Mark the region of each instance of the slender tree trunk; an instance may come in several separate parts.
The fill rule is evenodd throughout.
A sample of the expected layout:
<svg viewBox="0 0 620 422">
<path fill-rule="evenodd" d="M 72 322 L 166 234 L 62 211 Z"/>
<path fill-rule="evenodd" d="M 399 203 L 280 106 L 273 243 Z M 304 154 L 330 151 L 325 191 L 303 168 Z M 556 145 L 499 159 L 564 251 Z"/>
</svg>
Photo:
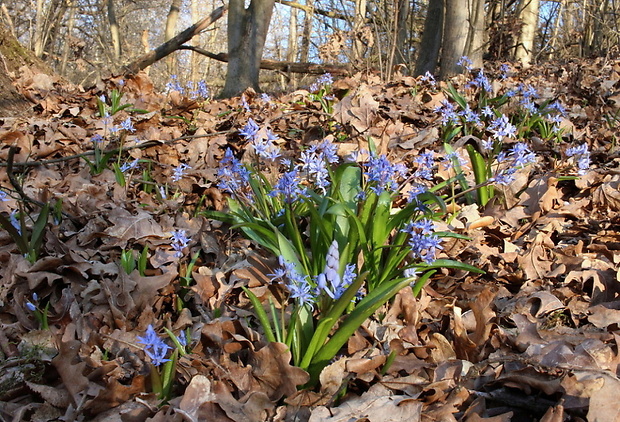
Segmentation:
<svg viewBox="0 0 620 422">
<path fill-rule="evenodd" d="M 457 63 L 464 53 L 468 34 L 468 13 L 467 0 L 446 0 L 444 33 L 442 45 L 442 50 L 440 62 L 440 79 L 444 79 L 462 71 L 461 67 Z"/>
<path fill-rule="evenodd" d="M 530 66 L 533 56 L 533 50 L 538 21 L 539 7 L 539 0 L 522 0 L 520 11 L 522 26 L 520 33 L 515 55 L 515 58 L 525 66 Z"/>
<path fill-rule="evenodd" d="M 118 22 L 117 22 L 113 0 L 107 0 L 107 14 L 108 20 L 110 27 L 110 32 L 112 41 L 113 49 L 113 53 L 115 64 L 119 64 L 122 52 L 120 31 Z"/>
<path fill-rule="evenodd" d="M 420 45 L 420 52 L 416 64 L 415 75 L 421 75 L 427 72 L 433 73 L 438 63 L 440 50 L 442 42 L 444 14 L 444 0 L 429 0 L 426 18 L 425 19 L 424 29 Z"/>
<path fill-rule="evenodd" d="M 42 57 L 44 48 L 44 22 L 45 18 L 44 5 L 44 0 L 36 0 L 35 23 L 35 29 L 33 39 L 33 49 L 37 57 Z"/>
<path fill-rule="evenodd" d="M 297 55 L 299 51 L 298 44 L 298 36 L 297 29 L 298 21 L 297 17 L 298 15 L 297 9 L 292 8 L 290 11 L 289 28 L 287 49 L 286 56 L 286 61 L 291 62 L 295 62 L 297 59 Z M 287 72 L 287 79 L 290 86 L 294 89 L 296 89 L 296 76 L 291 73 L 293 72 Z"/>
<path fill-rule="evenodd" d="M 304 24 L 301 45 L 299 61 L 302 62 L 308 62 L 309 60 L 310 40 L 312 36 L 312 30 L 314 15 L 314 0 L 307 0 L 306 5 L 310 8 L 304 11 Z"/>
<path fill-rule="evenodd" d="M 367 0 L 355 0 L 355 13 L 353 21 L 353 56 L 352 58 L 353 62 L 358 62 L 362 60 L 365 54 L 365 45 L 360 35 L 361 30 L 363 26 L 366 22 Z"/>
<path fill-rule="evenodd" d="M 483 57 L 485 41 L 485 12 L 484 8 L 485 0 L 469 0 L 469 4 L 468 11 L 469 11 L 468 26 L 469 31 L 465 48 L 464 53 L 472 62 L 474 67 L 479 68 L 483 67 Z"/>
<path fill-rule="evenodd" d="M 172 2 L 167 16 L 165 28 L 164 41 L 168 41 L 174 37 L 175 35 L 180 9 L 181 4 L 181 0 L 172 0 Z M 177 69 L 175 56 L 169 56 L 167 59 L 167 66 L 169 74 L 176 74 Z"/>
<path fill-rule="evenodd" d="M 198 75 L 199 71 L 199 62 L 200 56 L 196 53 L 192 51 L 190 62 L 190 77 L 193 82 L 196 82 L 200 79 Z M 199 10 L 198 0 L 190 0 L 190 10 L 192 22 L 196 22 L 198 19 Z M 193 46 L 198 47 L 200 46 L 200 36 L 198 36 L 193 38 L 191 42 Z"/>
<path fill-rule="evenodd" d="M 224 89 L 220 95 L 224 97 L 231 97 L 239 94 L 249 87 L 259 90 L 259 77 L 260 63 L 274 5 L 274 0 L 251 0 L 248 9 L 244 5 L 244 0 L 230 0 L 228 18 L 228 66 Z"/>
<path fill-rule="evenodd" d="M 407 50 L 408 30 L 408 21 L 411 8 L 409 0 L 398 0 L 397 14 L 398 13 L 397 19 L 396 52 L 397 50 L 396 64 L 409 64 L 409 55 Z"/>
<path fill-rule="evenodd" d="M 69 53 L 72 34 L 75 21 L 75 0 L 67 0 L 67 4 L 70 9 L 69 16 L 67 24 L 67 29 L 65 38 L 63 46 L 63 51 L 62 60 L 60 68 L 60 73 L 65 74 Z"/>
</svg>

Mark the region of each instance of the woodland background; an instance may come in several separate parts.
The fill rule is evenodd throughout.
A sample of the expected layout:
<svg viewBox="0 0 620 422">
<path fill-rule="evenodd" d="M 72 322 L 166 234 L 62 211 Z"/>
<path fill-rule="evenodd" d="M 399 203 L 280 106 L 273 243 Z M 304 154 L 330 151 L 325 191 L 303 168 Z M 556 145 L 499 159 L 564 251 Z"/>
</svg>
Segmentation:
<svg viewBox="0 0 620 422">
<path fill-rule="evenodd" d="M 305 63 L 347 65 L 338 69 L 326 67 L 312 70 L 315 74 L 327 69 L 336 74 L 349 74 L 361 70 L 372 70 L 388 81 L 395 71 L 415 75 L 436 71 L 437 64 L 441 64 L 439 76 L 444 77 L 460 69 L 454 64 L 462 56 L 469 56 L 477 67 L 486 61 L 517 61 L 525 64 L 555 60 L 617 55 L 620 29 L 619 5 L 616 1 L 598 0 L 519 1 L 443 0 L 420 1 L 326 0 L 287 1 L 253 0 L 245 13 L 250 15 L 274 8 L 262 58 L 281 63 L 280 71 L 262 71 L 261 80 L 266 91 L 289 90 L 308 83 L 307 67 L 295 68 L 291 63 Z M 121 72 L 121 68 L 225 4 L 220 1 L 198 0 L 31 0 L 2 0 L 1 7 L 2 22 L 21 44 L 31 49 L 58 74 L 75 83 L 91 84 L 103 75 Z M 217 93 L 224 84 L 226 64 L 193 51 L 180 51 L 147 69 L 151 78 L 159 88 L 163 88 L 172 73 L 178 76 L 181 84 L 203 80 Z M 219 19 L 185 45 L 213 55 L 227 52 L 227 19 Z M 231 7 L 229 14 L 234 16 L 244 13 Z M 291 70 L 301 70 L 302 74 L 294 74 Z M 242 3 L 236 0 L 230 6 Z"/>
</svg>

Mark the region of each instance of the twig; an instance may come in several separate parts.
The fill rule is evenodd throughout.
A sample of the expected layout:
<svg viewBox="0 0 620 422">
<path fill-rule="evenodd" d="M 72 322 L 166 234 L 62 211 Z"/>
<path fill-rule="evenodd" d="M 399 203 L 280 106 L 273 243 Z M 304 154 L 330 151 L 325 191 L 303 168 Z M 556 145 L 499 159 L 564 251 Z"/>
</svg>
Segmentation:
<svg viewBox="0 0 620 422">
<path fill-rule="evenodd" d="M 229 130 L 227 131 L 222 131 L 200 135 L 188 135 L 164 141 L 156 140 L 148 140 L 138 144 L 124 147 L 120 150 L 117 148 L 103 151 L 104 154 L 110 152 L 126 152 L 135 149 L 144 149 L 164 144 L 169 144 L 183 140 L 199 138 L 205 138 L 219 135 L 232 133 L 237 130 Z M 79 159 L 88 156 L 93 155 L 95 151 L 87 151 L 82 153 L 64 157 L 53 159 L 34 161 L 27 161 L 19 163 L 13 163 L 12 165 L 16 167 L 34 167 L 68 161 L 75 159 Z M 0 167 L 7 167 L 8 172 L 8 160 L 7 163 L 0 163 Z"/>
</svg>

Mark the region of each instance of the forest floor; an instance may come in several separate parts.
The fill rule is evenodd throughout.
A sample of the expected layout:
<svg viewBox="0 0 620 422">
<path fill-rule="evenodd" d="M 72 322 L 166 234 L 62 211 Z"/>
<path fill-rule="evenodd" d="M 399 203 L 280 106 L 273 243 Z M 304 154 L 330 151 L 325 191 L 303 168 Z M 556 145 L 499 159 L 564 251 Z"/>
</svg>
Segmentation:
<svg viewBox="0 0 620 422">
<path fill-rule="evenodd" d="M 546 141 L 533 135 L 524 140 L 536 154 L 536 163 L 520 171 L 514 183 L 483 208 L 463 202 L 454 207 L 450 229 L 469 238 L 447 240 L 440 255 L 484 269 L 484 275 L 446 269 L 434 275 L 417 299 L 407 287 L 363 325 L 321 375 L 319 386 L 309 391 L 297 388 L 306 380 L 277 345 L 268 345 L 242 287 L 247 287 L 263 301 L 280 286 L 269 285 L 277 260 L 223 224 L 198 215 L 202 209 L 226 209 L 225 194 L 217 188 L 217 169 L 227 147 L 242 157 L 248 145 L 239 132 L 251 118 L 276 133 L 281 149 L 296 152 L 337 132 L 340 154 L 367 147 L 369 136 L 392 160 L 409 164 L 420 151 L 442 151 L 440 115 L 434 110 L 447 97 L 443 88 L 425 89 L 419 78 L 397 77 L 387 85 L 372 75 L 344 78 L 333 83 L 334 111 L 328 114 L 305 89 L 267 99 L 250 91 L 241 99 L 194 101 L 175 93 L 158 93 L 144 74 L 124 81 L 112 78 L 84 91 L 33 69 L 23 68 L 14 85 L 32 103 L 32 116 L 0 116 L 0 186 L 7 196 L 0 206 L 4 216 L 21 209 L 25 226 L 32 228 L 43 203 L 60 204 L 64 215 L 52 210 L 36 259 L 28 260 L 7 230 L 0 229 L 0 419 L 6 421 L 90 420 L 95 421 L 507 421 L 620 420 L 617 396 L 620 389 L 620 154 L 620 62 L 600 60 L 545 64 L 494 81 L 495 92 L 528 83 L 537 90 L 536 105 L 558 100 L 565 108 L 562 140 Z M 122 102 L 147 113 L 123 109 L 112 116 L 114 126 L 130 119 L 136 132 L 125 131 L 121 163 L 140 160 L 123 188 L 108 167 L 95 176 L 83 157 L 93 151 L 93 135 L 110 133 L 98 113 L 98 97 L 109 99 L 113 88 L 123 92 Z M 152 390 L 149 361 L 139 340 L 149 325 L 174 331 L 190 329 L 190 352 L 178 358 L 170 402 L 162 405 Z M 563 163 L 565 149 L 586 143 L 590 151 L 591 168 L 579 177 Z M 119 263 L 124 250 L 139 254 L 147 246 L 146 272 L 126 272 Z M 183 228 L 191 239 L 180 255 L 171 247 L 171 232 Z M 190 167 L 175 182 L 174 171 L 182 163 Z M 464 75 L 451 81 L 457 87 L 466 87 Z M 195 266 L 188 268 L 189 258 L 198 252 Z M 50 328 L 40 330 L 44 313 Z M 395 351 L 395 359 L 386 366 L 389 351 Z M 112 136 L 106 147 L 118 147 Z"/>
</svg>

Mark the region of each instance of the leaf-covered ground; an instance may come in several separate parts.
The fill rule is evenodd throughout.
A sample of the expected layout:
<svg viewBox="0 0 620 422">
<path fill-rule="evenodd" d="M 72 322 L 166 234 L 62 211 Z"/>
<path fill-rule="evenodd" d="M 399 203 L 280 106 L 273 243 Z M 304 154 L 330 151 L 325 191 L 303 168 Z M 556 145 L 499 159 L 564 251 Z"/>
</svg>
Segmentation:
<svg viewBox="0 0 620 422">
<path fill-rule="evenodd" d="M 34 104 L 35 117 L 0 118 L 0 184 L 7 193 L 22 185 L 24 199 L 53 203 L 62 198 L 63 218 L 49 223 L 39 259 L 32 265 L 22 256 L 6 230 L 0 230 L 0 366 L 0 416 L 3 420 L 184 421 L 509 421 L 618 420 L 620 312 L 620 160 L 616 143 L 620 137 L 620 62 L 598 61 L 544 65 L 514 74 L 500 83 L 512 87 L 524 81 L 539 89 L 541 102 L 556 98 L 568 109 L 565 142 L 552 144 L 528 139 L 538 158 L 497 201 L 482 209 L 462 204 L 450 226 L 471 239 L 446 242 L 443 254 L 486 270 L 484 275 L 445 271 L 435 275 L 418 299 L 406 288 L 352 337 L 335 361 L 323 371 L 317 390 L 298 390 L 305 373 L 289 364 L 290 355 L 280 343 L 267 344 L 241 286 L 245 286 L 264 301 L 279 290 L 268 282 L 276 261 L 226 226 L 198 215 L 202 209 L 225 209 L 225 195 L 216 188 L 217 164 L 229 146 L 240 156 L 248 147 L 238 131 L 252 118 L 262 125 L 268 124 L 280 138 L 281 147 L 292 153 L 325 137 L 331 126 L 347 136 L 339 144 L 342 155 L 366 145 L 369 135 L 389 156 L 407 163 L 421 150 L 440 150 L 439 119 L 434 111 L 444 94 L 417 89 L 417 80 L 405 76 L 385 85 L 372 76 L 348 78 L 334 83 L 337 96 L 349 91 L 329 116 L 302 90 L 266 100 L 247 92 L 248 111 L 238 99 L 202 102 L 156 92 L 145 75 L 123 82 L 123 101 L 149 113 L 131 114 L 136 131 L 125 138 L 122 161 L 142 160 L 127 187 L 119 186 L 111 169 L 94 177 L 80 155 L 92 150 L 92 136 L 106 129 L 97 114 L 97 97 L 119 87 L 119 79 L 107 80 L 84 92 L 53 77 L 24 68 L 15 85 Z M 150 324 L 176 332 L 190 327 L 192 353 L 179 359 L 172 400 L 163 407 L 151 392 L 148 359 L 137 340 Z M 591 147 L 591 171 L 577 180 L 561 180 L 561 150 L 584 143 Z M 141 251 L 148 245 L 147 273 L 126 273 L 119 265 L 122 250 Z M 48 307 L 49 330 L 43 330 L 26 304 L 36 299 Z M 171 246 L 171 232 L 184 228 L 192 239 L 180 258 Z M 191 167 L 179 181 L 173 181 L 173 169 L 183 162 Z M 14 198 L 0 203 L 0 211 L 7 213 L 20 207 Z M 27 200 L 22 209 L 36 218 L 39 206 Z M 126 109 L 113 116 L 115 125 L 131 116 Z M 198 252 L 200 256 L 188 275 L 189 258 Z M 389 351 L 397 352 L 393 363 L 385 365 Z M 151 175 L 150 183 L 142 183 L 144 169 Z"/>
</svg>

